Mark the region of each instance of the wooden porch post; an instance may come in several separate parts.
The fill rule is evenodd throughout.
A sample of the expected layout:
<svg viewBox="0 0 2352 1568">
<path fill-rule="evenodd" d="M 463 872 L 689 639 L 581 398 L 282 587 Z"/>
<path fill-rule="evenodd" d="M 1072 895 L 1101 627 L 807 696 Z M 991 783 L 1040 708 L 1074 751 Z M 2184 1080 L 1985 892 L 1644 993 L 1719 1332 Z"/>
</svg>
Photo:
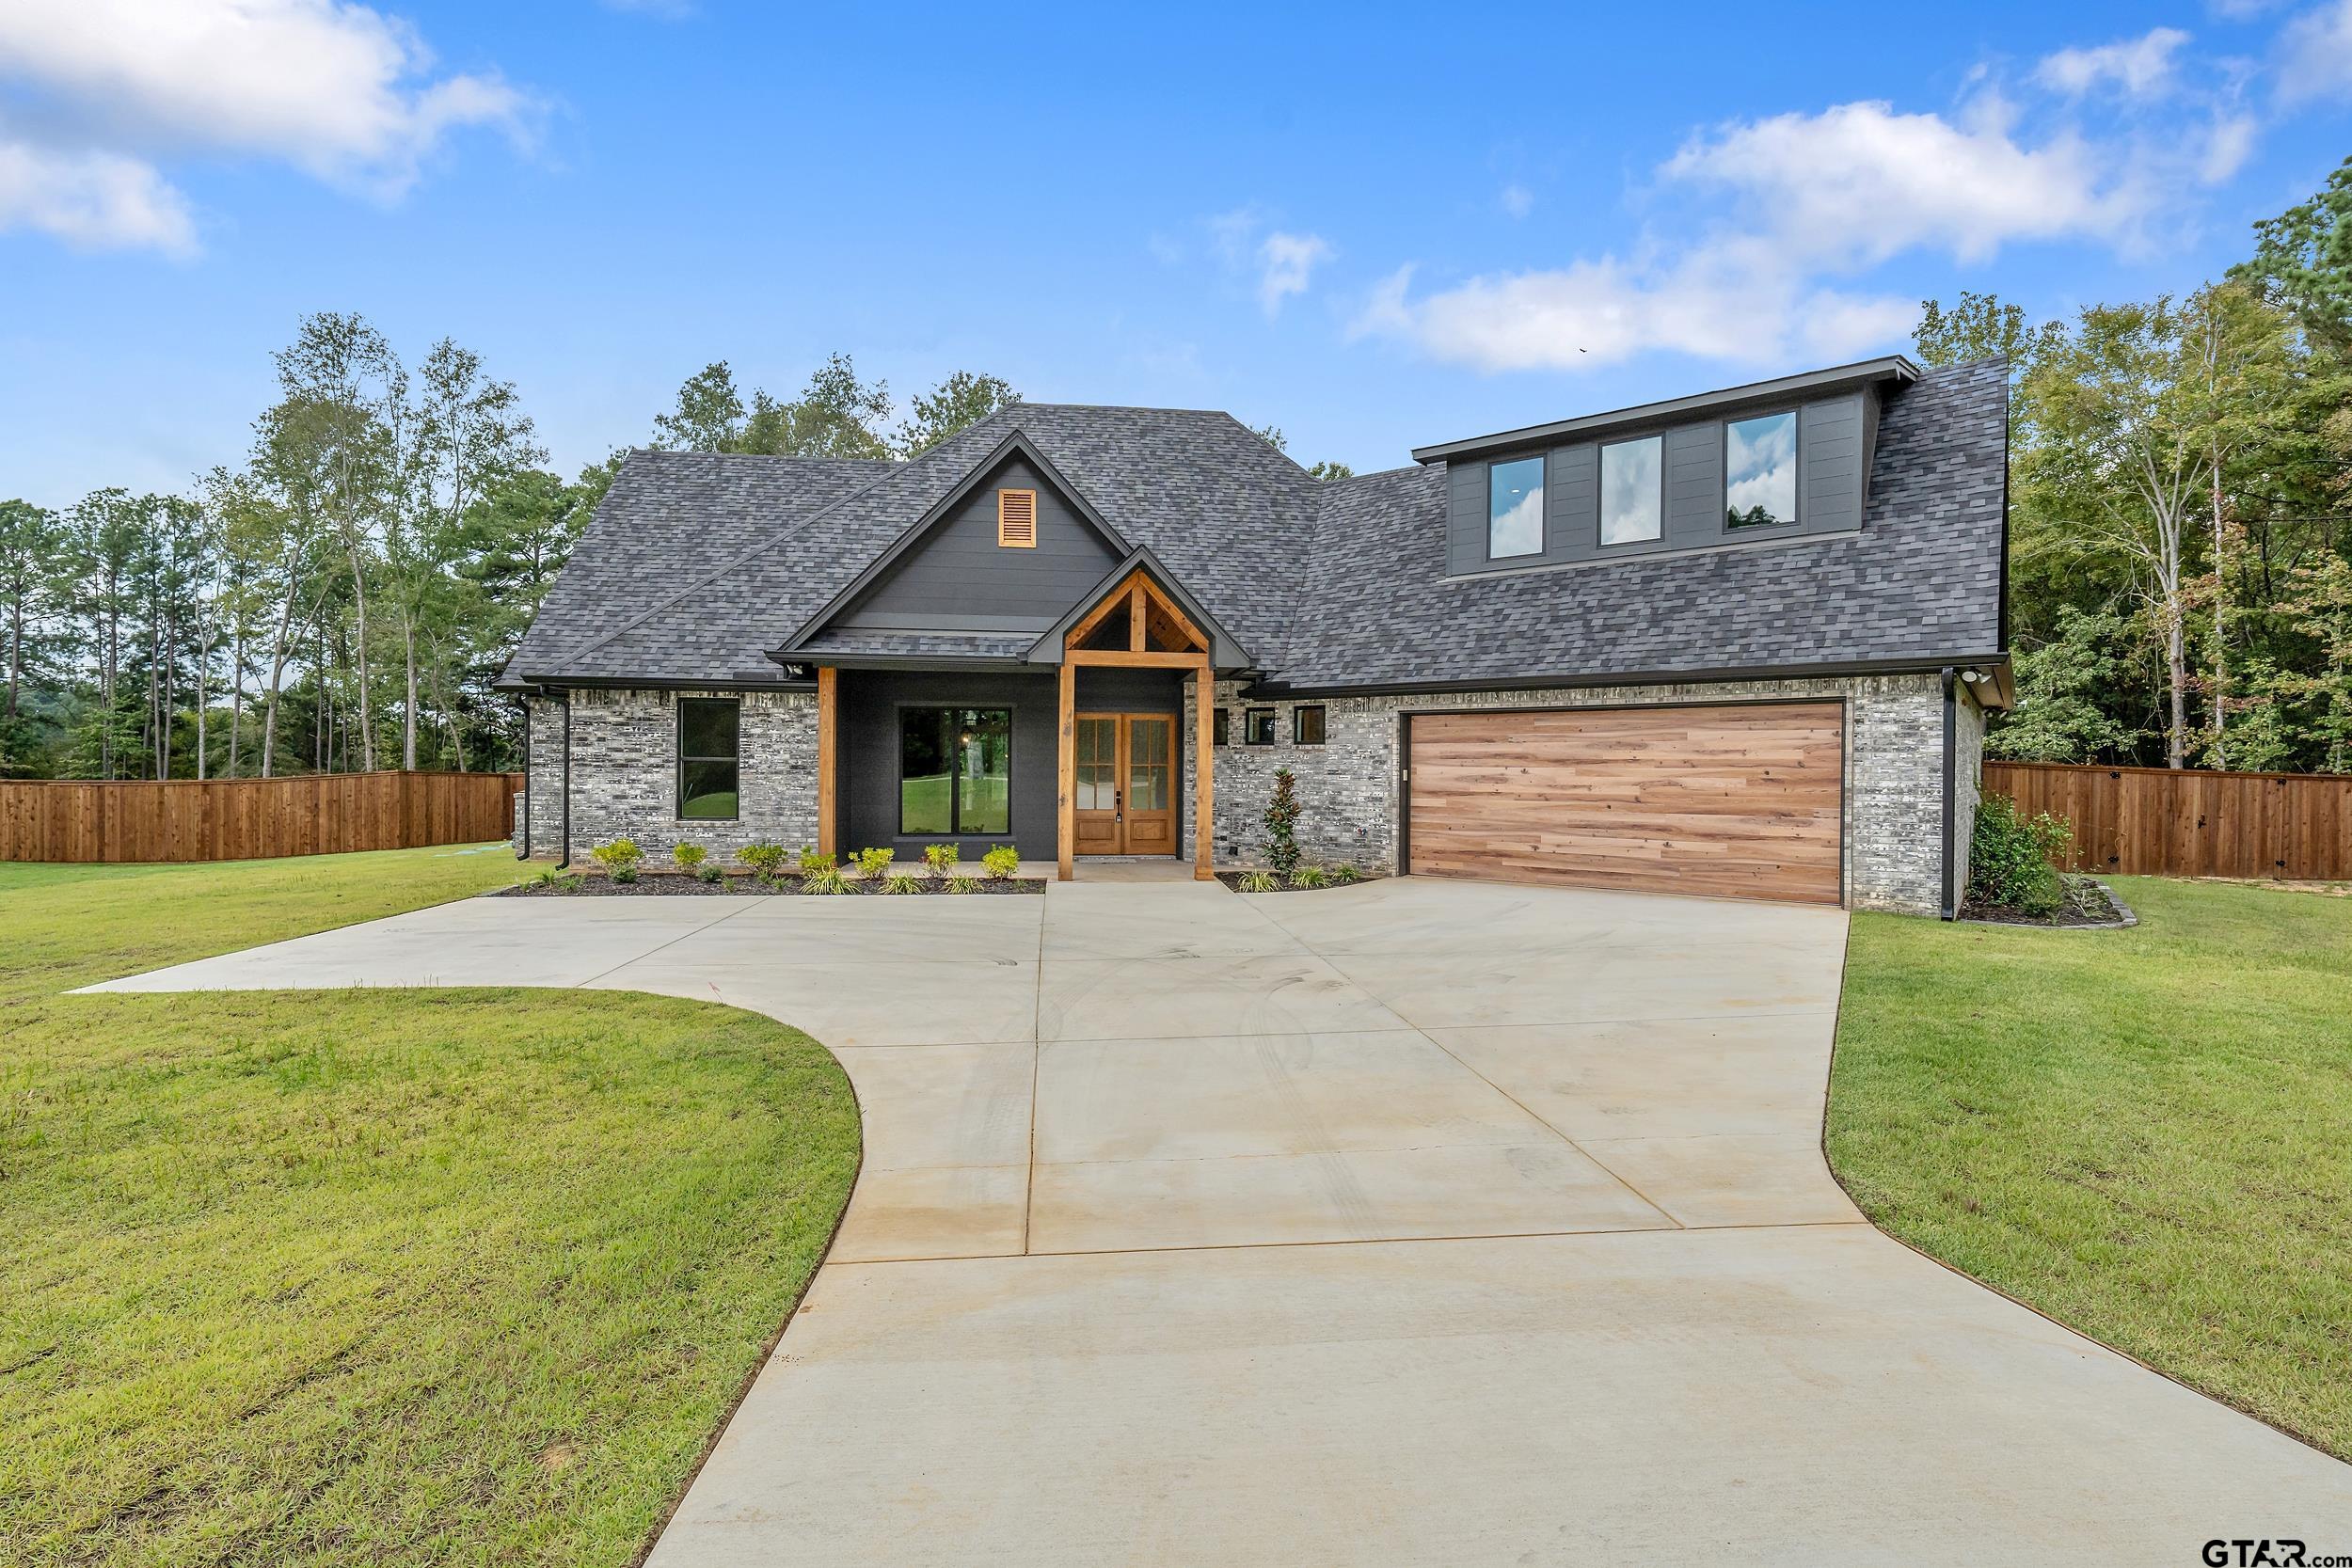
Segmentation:
<svg viewBox="0 0 2352 1568">
<path fill-rule="evenodd" d="M 1058 670 L 1057 691 L 1058 729 L 1057 768 L 1057 880 L 1066 881 L 1074 879 L 1074 704 L 1076 666 L 1066 653 Z"/>
<path fill-rule="evenodd" d="M 1213 674 L 1208 657 L 1204 655 L 1196 669 L 1196 800 L 1195 803 L 1196 880 L 1214 880 L 1214 721 L 1216 698 Z"/>
<path fill-rule="evenodd" d="M 837 669 L 820 665 L 817 671 L 818 716 L 817 758 L 818 779 L 818 849 L 829 862 L 837 859 L 836 831 L 837 697 Z"/>
</svg>

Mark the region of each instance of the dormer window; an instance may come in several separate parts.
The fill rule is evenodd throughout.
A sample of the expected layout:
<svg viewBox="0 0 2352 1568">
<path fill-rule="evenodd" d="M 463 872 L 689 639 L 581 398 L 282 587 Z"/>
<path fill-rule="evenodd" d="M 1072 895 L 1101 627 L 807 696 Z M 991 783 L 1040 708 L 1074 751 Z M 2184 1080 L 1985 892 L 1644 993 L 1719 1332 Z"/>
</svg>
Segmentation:
<svg viewBox="0 0 2352 1568">
<path fill-rule="evenodd" d="M 999 489 L 997 493 L 999 518 L 999 547 L 1035 548 L 1037 542 L 1037 491 L 1030 489 Z"/>
<path fill-rule="evenodd" d="M 1798 519 L 1797 471 L 1797 414 L 1788 411 L 1724 423 L 1725 528 L 1730 530 L 1794 523 Z"/>
<path fill-rule="evenodd" d="M 1659 540 L 1662 533 L 1662 436 L 1650 436 L 1600 447 L 1599 544 L 1607 546 Z"/>
<path fill-rule="evenodd" d="M 1540 456 L 1492 464 L 1489 468 L 1488 558 L 1496 559 L 1541 553 L 1544 546 L 1544 459 Z"/>
</svg>

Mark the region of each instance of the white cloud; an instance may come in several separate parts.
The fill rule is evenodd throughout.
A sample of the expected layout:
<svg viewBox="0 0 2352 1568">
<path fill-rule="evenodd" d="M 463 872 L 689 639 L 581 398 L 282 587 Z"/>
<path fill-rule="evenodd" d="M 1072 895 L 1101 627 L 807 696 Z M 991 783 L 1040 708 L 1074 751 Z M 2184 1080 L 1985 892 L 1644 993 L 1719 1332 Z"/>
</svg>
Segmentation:
<svg viewBox="0 0 2352 1568">
<path fill-rule="evenodd" d="M 2218 185 L 2234 176 L 2251 155 L 2260 126 L 2249 115 L 2221 114 L 2211 124 L 2201 151 L 2198 158 L 2197 176 L 2204 184 Z"/>
<path fill-rule="evenodd" d="M 195 229 L 184 199 L 151 166 L 135 159 L 101 151 L 56 152 L 23 143 L 0 141 L 0 231 L 22 227 L 46 232 L 80 248 L 153 248 L 177 257 L 194 253 Z"/>
<path fill-rule="evenodd" d="M 1500 206 L 1512 218 L 1523 218 L 1531 212 L 1534 202 L 1534 193 L 1522 184 L 1512 182 L 1504 186 L 1499 197 Z"/>
<path fill-rule="evenodd" d="M 2070 96 L 2080 96 L 2103 86 L 2113 86 L 2131 98 L 2144 98 L 2159 94 L 2170 85 L 2174 55 L 2191 36 L 2177 28 L 2159 26 L 2139 37 L 2092 47 L 2071 47 L 2055 52 L 2039 61 L 2034 78 L 2043 86 Z"/>
<path fill-rule="evenodd" d="M 2352 92 L 2352 0 L 2334 0 L 2292 19 L 2280 32 L 2278 88 L 2280 99 L 2290 104 Z"/>
<path fill-rule="evenodd" d="M 1863 272 L 1907 249 L 1939 249 L 1963 261 L 1985 260 L 2010 241 L 2071 237 L 2128 240 L 2153 207 L 2154 184 L 2120 160 L 2064 132 L 2031 146 L 2015 135 L 2008 107 L 1987 91 L 1957 120 L 1867 102 L 1724 125 L 1692 138 L 1660 169 L 1662 187 L 1727 200 L 1707 236 L 1665 256 L 1653 245 L 1629 254 L 1580 258 L 1563 266 L 1477 277 L 1416 297 L 1409 267 L 1390 277 L 1356 321 L 1355 331 L 1402 338 L 1434 356 L 1489 371 L 1592 368 L 1658 350 L 1753 365 L 1844 358 L 1901 341 L 1916 320 L 1916 299 L 1828 285 L 1823 277 Z"/>
<path fill-rule="evenodd" d="M 1261 269 L 1258 291 L 1260 303 L 1269 318 L 1277 314 L 1284 298 L 1305 293 L 1313 268 L 1332 256 L 1331 246 L 1317 235 L 1277 231 L 1267 235 L 1257 252 Z"/>
<path fill-rule="evenodd" d="M 493 71 L 433 75 L 433 55 L 410 24 L 349 0 L 9 0 L 0 8 L 0 81 L 14 83 L 40 103 L 51 150 L 37 155 L 45 162 L 110 169 L 116 192 L 141 183 L 170 199 L 148 204 L 156 211 L 186 209 L 154 165 L 167 154 L 195 150 L 237 152 L 280 160 L 321 179 L 390 200 L 406 192 L 452 131 L 487 126 L 527 142 L 536 103 Z M 160 243 L 127 237 L 117 244 Z"/>
<path fill-rule="evenodd" d="M 2079 136 L 2062 131 L 2037 148 L 2020 144 L 2007 105 L 1989 92 L 1976 99 L 1960 123 L 1933 114 L 1899 114 L 1885 102 L 1851 103 L 1813 115 L 1788 114 L 1752 122 L 1735 122 L 1686 144 L 1661 169 L 1668 179 L 1721 188 L 1744 200 L 1754 219 L 1788 246 L 1826 262 L 1872 263 L 1912 247 L 1942 247 L 1963 261 L 1984 260 L 2009 241 L 2073 236 L 2121 237 L 2147 212 L 2151 194 Z"/>
</svg>

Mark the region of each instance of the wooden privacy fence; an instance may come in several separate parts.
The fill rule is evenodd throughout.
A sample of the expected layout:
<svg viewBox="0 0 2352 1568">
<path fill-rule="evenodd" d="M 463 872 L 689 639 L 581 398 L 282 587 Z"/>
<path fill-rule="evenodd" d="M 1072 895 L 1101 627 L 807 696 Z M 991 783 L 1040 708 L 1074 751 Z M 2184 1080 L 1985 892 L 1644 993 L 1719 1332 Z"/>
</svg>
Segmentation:
<svg viewBox="0 0 2352 1568">
<path fill-rule="evenodd" d="M 0 860 L 87 863 L 225 861 L 485 841 L 510 836 L 519 773 L 382 772 L 264 779 L 147 782 L 0 782 Z"/>
<path fill-rule="evenodd" d="M 1982 769 L 1985 792 L 2008 794 L 2027 816 L 2045 811 L 2071 821 L 2075 834 L 2069 870 L 2205 877 L 2332 879 L 2352 878 L 2352 775 L 2309 775 L 1987 762 Z"/>
</svg>

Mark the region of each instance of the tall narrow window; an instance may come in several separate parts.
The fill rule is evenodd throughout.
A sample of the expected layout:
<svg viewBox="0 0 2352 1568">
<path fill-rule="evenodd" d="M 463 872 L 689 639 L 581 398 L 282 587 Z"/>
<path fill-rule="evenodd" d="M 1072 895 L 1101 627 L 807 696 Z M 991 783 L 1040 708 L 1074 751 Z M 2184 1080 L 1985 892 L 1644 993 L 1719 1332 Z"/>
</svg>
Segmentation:
<svg viewBox="0 0 2352 1568">
<path fill-rule="evenodd" d="M 900 716 L 900 833 L 906 836 L 1001 834 L 1009 832 L 1009 709 L 904 708 Z"/>
<path fill-rule="evenodd" d="M 1798 417 L 1794 412 L 1785 412 L 1728 422 L 1724 426 L 1725 528 L 1738 529 L 1795 522 L 1798 515 L 1797 455 Z"/>
<path fill-rule="evenodd" d="M 739 818 L 739 703 L 734 699 L 680 698 L 678 705 L 677 817 L 685 820 L 733 820 Z"/>
<path fill-rule="evenodd" d="M 1662 533 L 1662 437 L 1653 436 L 1605 445 L 1600 450 L 1600 543 L 1605 546 L 1660 539 Z"/>
<path fill-rule="evenodd" d="M 1489 468 L 1489 560 L 1540 553 L 1544 546 L 1544 460 L 1541 456 L 1492 464 Z"/>
<path fill-rule="evenodd" d="M 1000 489 L 997 493 L 999 511 L 999 546 L 1033 548 L 1037 542 L 1037 492 L 1029 489 Z"/>
<path fill-rule="evenodd" d="M 1221 747 L 1229 744 L 1230 709 L 1223 707 L 1217 707 L 1213 710 L 1213 745 Z"/>
</svg>

